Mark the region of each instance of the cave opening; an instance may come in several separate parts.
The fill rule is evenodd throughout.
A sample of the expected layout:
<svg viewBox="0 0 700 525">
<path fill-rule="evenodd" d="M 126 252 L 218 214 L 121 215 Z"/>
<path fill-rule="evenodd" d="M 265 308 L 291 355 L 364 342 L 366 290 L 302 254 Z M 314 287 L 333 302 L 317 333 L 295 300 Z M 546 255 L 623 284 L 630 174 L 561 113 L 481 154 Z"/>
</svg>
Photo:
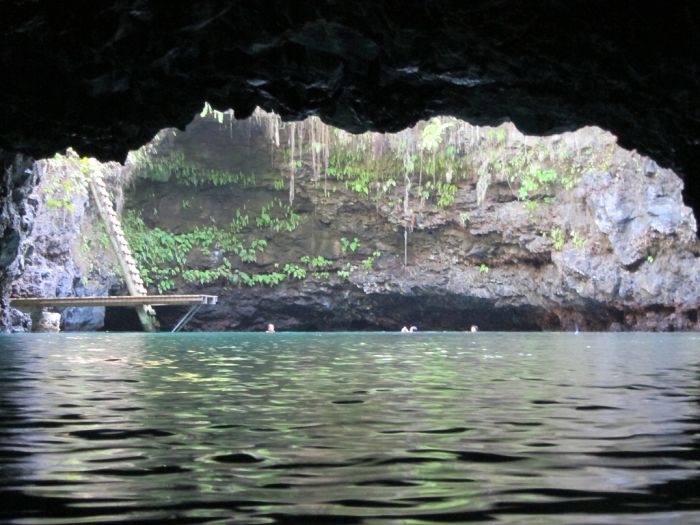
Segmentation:
<svg viewBox="0 0 700 525">
<path fill-rule="evenodd" d="M 35 193 L 42 212 L 22 286 L 36 285 L 52 264 L 59 270 L 68 252 L 72 258 L 70 282 L 80 283 L 80 294 L 106 286 L 126 292 L 112 247 L 127 244 L 135 263 L 128 273 L 140 275 L 153 294 L 203 294 L 220 296 L 219 306 L 198 313 L 186 329 L 201 331 L 260 331 L 271 321 L 281 330 L 393 330 L 414 324 L 424 331 L 466 330 L 473 324 L 489 331 L 594 330 L 694 328 L 698 321 L 690 316 L 671 319 L 676 306 L 660 307 L 646 298 L 646 288 L 664 283 L 669 306 L 681 280 L 697 267 L 696 225 L 692 212 L 682 205 L 682 184 L 677 175 L 638 153 L 620 148 L 616 136 L 593 127 L 544 137 L 527 136 L 509 122 L 496 127 L 476 126 L 452 117 L 435 117 L 395 133 L 350 133 L 327 125 L 315 117 L 292 123 L 259 109 L 247 120 L 236 120 L 234 110 L 218 111 L 207 104 L 185 130 L 164 129 L 146 146 L 130 154 L 124 164 L 102 163 L 70 151 L 39 163 L 43 179 Z M 108 185 L 110 215 L 120 216 L 123 239 L 110 244 L 108 226 L 97 216 L 84 185 L 95 176 Z M 106 331 L 140 331 L 136 315 L 128 309 L 109 309 L 104 320 Z M 158 307 L 158 316 L 165 328 L 177 323 L 181 308 Z M 696 290 L 688 288 L 683 310 L 692 310 Z M 627 299 L 620 299 L 619 286 L 627 281 Z M 68 238 L 80 231 L 80 241 Z"/>
<path fill-rule="evenodd" d="M 401 134 L 408 128 L 433 126 L 433 140 L 442 131 L 434 118 L 449 115 L 493 131 L 496 142 L 504 124 L 520 133 L 562 138 L 594 124 L 611 131 L 619 145 L 632 152 L 629 164 L 654 183 L 672 168 L 686 186 L 658 183 L 650 192 L 653 202 L 620 198 L 616 185 L 623 169 L 589 179 L 587 208 L 601 212 L 598 230 L 605 239 L 583 234 L 587 226 L 576 217 L 580 203 L 569 201 L 570 218 L 544 225 L 525 243 L 517 214 L 505 213 L 510 222 L 492 216 L 499 232 L 489 231 L 481 211 L 466 207 L 445 222 L 439 201 L 450 207 L 454 169 L 434 178 L 430 189 L 414 177 L 406 191 L 404 175 L 374 181 L 396 189 L 395 202 L 373 202 L 376 212 L 396 204 L 394 218 L 371 234 L 378 244 L 369 251 L 367 241 L 358 251 L 373 271 L 396 274 L 422 260 L 428 276 L 468 265 L 479 274 L 432 282 L 427 288 L 453 287 L 455 293 L 491 296 L 495 284 L 485 285 L 477 280 L 497 282 L 508 308 L 530 301 L 552 313 L 562 306 L 583 316 L 594 303 L 596 311 L 646 309 L 644 296 L 683 287 L 662 272 L 674 273 L 667 236 L 680 238 L 682 255 L 699 250 L 677 229 L 691 219 L 671 216 L 683 201 L 697 207 L 698 117 L 692 94 L 698 92 L 696 6 L 674 5 L 659 11 L 643 6 L 601 5 L 602 18 L 591 6 L 555 4 L 539 9 L 514 2 L 415 6 L 415 11 L 393 2 L 339 6 L 333 3 L 255 9 L 212 11 L 211 3 L 195 1 L 190 7 L 147 5 L 92 5 L 66 17 L 60 9 L 37 5 L 3 7 L 4 68 L 15 73 L 0 93 L 0 156 L 8 167 L 17 151 L 40 158 L 73 145 L 81 156 L 120 160 L 169 125 L 183 130 L 206 99 L 210 120 L 199 127 L 228 125 L 229 138 L 245 126 L 229 122 L 224 108 L 232 108 L 237 118 L 260 122 L 259 108 L 278 114 L 283 142 L 296 135 L 293 145 L 287 142 L 287 169 L 264 183 L 298 215 L 310 209 L 317 217 L 300 229 L 309 259 L 339 260 L 335 243 L 356 238 L 351 227 L 339 232 L 334 242 L 317 234 L 365 205 L 352 187 L 346 204 L 324 214 L 316 209 L 320 194 L 302 186 L 305 171 L 317 179 L 329 161 L 313 149 L 327 142 L 321 125 L 302 122 L 309 117 L 357 134 L 371 130 Z M 300 264 L 301 253 L 287 242 L 261 236 L 248 240 L 246 259 L 266 241 L 272 251 L 286 250 L 295 260 L 275 262 L 259 251 L 260 271 L 246 272 L 244 267 L 221 268 L 222 257 L 201 252 L 196 270 L 207 277 L 239 269 L 239 279 L 252 279 L 263 288 L 282 278 L 277 275 L 325 274 L 327 269 Z M 194 225 L 198 203 L 206 196 L 217 210 L 200 218 L 217 227 L 233 220 L 218 212 L 227 205 L 216 185 L 187 198 L 172 187 L 163 190 L 165 203 L 147 204 L 141 194 L 143 228 L 156 229 L 162 216 L 180 208 L 179 236 Z M 23 211 L 31 188 L 22 186 L 27 170 L 13 168 L 2 175 L 13 198 L 3 207 L 12 213 L 14 225 L 2 226 L 2 266 L 11 267 L 28 233 L 31 213 Z M 549 195 L 513 196 L 513 182 L 496 167 L 497 159 L 472 184 L 479 205 L 506 207 L 529 199 L 527 214 L 536 215 Z M 607 267 L 598 257 L 585 261 L 565 246 L 572 243 L 578 249 L 610 254 L 622 262 L 623 270 L 649 276 L 645 283 Z M 530 271 L 525 280 L 567 290 L 565 299 L 536 285 L 507 288 L 521 265 Z M 396 283 L 362 278 L 362 292 L 394 293 Z M 209 152 L 191 156 L 205 171 L 227 171 Z M 339 182 L 370 193 L 374 190 L 357 173 Z M 694 287 L 662 301 L 693 306 Z M 245 293 L 239 316 L 252 326 L 261 318 L 246 311 L 250 303 Z M 662 218 L 647 230 L 635 222 L 633 208 L 644 216 Z M 16 264 L 0 284 L 6 296 L 22 264 Z M 420 191 L 439 208 L 437 213 L 410 207 L 423 198 Z M 534 180 L 518 182 L 546 186 L 550 167 L 543 165 Z M 251 207 L 263 207 L 252 188 L 238 188 Z M 403 170 L 433 156 L 413 158 L 410 146 L 401 162 Z M 429 259 L 430 246 L 438 246 L 442 270 Z M 290 222 L 294 217 L 267 213 L 256 218 Z M 404 215 L 398 192 L 401 187 L 412 202 Z M 153 196 L 158 180 L 137 183 Z M 37 82 L 32 71 L 43 71 L 48 82 Z M 593 188 L 610 193 L 594 202 Z M 679 281 L 694 282 L 688 272 L 681 271 Z M 171 171 L 187 169 L 170 158 Z M 21 232 L 22 243 L 14 243 L 11 232 Z M 646 287 L 644 292 L 629 292 L 636 285 Z M 247 140 L 257 138 L 249 124 Z M 379 151 L 385 146 L 377 139 L 372 146 Z M 161 21 L 144 31 L 146 21 Z M 274 159 L 268 140 L 265 154 Z M 330 285 L 323 293 L 340 293 Z M 609 323 L 619 322 L 603 312 Z"/>
</svg>

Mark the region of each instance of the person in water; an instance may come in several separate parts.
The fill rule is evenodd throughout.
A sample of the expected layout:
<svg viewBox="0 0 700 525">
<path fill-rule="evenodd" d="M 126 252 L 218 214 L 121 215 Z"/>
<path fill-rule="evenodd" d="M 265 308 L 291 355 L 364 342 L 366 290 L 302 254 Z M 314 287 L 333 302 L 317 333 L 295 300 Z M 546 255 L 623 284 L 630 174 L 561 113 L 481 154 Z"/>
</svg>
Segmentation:
<svg viewBox="0 0 700 525">
<path fill-rule="evenodd" d="M 401 329 L 402 334 L 403 333 L 410 333 L 417 332 L 417 330 L 418 330 L 416 326 L 411 326 L 410 329 L 405 326 Z"/>
<path fill-rule="evenodd" d="M 471 325 L 470 331 L 474 333 L 474 332 L 478 332 L 479 329 L 477 325 L 473 324 L 475 325 Z"/>
<path fill-rule="evenodd" d="M 274 324 L 270 323 L 267 326 L 266 333 L 275 333 L 275 328 Z"/>
</svg>

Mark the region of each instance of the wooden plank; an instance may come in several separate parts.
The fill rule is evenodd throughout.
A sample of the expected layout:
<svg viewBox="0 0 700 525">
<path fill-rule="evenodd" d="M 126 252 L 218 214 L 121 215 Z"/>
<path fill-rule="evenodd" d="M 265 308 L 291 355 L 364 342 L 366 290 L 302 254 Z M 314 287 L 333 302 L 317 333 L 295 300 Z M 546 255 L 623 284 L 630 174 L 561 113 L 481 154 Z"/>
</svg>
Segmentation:
<svg viewBox="0 0 700 525">
<path fill-rule="evenodd" d="M 87 307 L 110 306 L 126 306 L 131 307 L 143 305 L 183 305 L 206 304 L 216 304 L 219 297 L 210 295 L 172 295 L 168 296 L 150 295 L 138 295 L 134 296 L 113 296 L 101 297 L 91 296 L 81 297 L 37 298 L 9 298 L 13 307 Z"/>
</svg>

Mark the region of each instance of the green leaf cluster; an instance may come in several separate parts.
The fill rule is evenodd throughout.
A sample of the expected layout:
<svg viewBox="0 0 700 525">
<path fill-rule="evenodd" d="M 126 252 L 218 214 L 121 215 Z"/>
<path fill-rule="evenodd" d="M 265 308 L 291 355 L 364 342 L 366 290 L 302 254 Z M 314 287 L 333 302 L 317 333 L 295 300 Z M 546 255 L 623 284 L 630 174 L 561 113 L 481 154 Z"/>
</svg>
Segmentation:
<svg viewBox="0 0 700 525">
<path fill-rule="evenodd" d="M 174 179 L 179 185 L 200 187 L 205 186 L 215 186 L 238 185 L 244 188 L 256 186 L 256 175 L 201 167 L 187 160 L 183 151 L 176 151 L 166 155 L 151 155 L 139 153 L 134 154 L 135 164 L 134 172 L 136 176 L 159 182 L 165 182 Z"/>
<path fill-rule="evenodd" d="M 557 171 L 553 169 L 534 169 L 525 173 L 520 180 L 520 187 L 518 191 L 518 197 L 522 200 L 526 200 L 536 193 L 543 191 L 550 191 L 551 187 L 558 177 Z"/>
<path fill-rule="evenodd" d="M 421 133 L 421 148 L 428 151 L 436 151 L 439 147 L 442 141 L 443 133 L 447 127 L 449 127 L 450 123 L 438 118 L 433 118 L 426 124 Z"/>
<path fill-rule="evenodd" d="M 323 270 L 332 267 L 333 261 L 327 259 L 320 255 L 314 257 L 310 257 L 307 255 L 300 257 L 300 262 L 307 265 L 309 269 L 316 271 L 319 270 Z"/>
<path fill-rule="evenodd" d="M 566 237 L 564 232 L 561 228 L 557 227 L 552 227 L 549 233 L 549 237 L 552 242 L 553 248 L 558 251 L 562 250 L 564 245 L 566 241 Z"/>
<path fill-rule="evenodd" d="M 246 272 L 234 266 L 234 257 L 238 258 L 242 265 L 255 263 L 259 254 L 264 253 L 268 241 L 259 238 L 247 239 L 243 231 L 249 229 L 249 216 L 237 210 L 227 228 L 209 227 L 198 227 L 191 231 L 182 233 L 169 232 L 161 228 L 148 228 L 140 214 L 130 211 L 126 213 L 123 219 L 124 230 L 137 262 L 138 267 L 146 285 L 156 287 L 160 294 L 176 287 L 179 278 L 186 283 L 205 285 L 217 282 L 236 285 L 253 286 L 275 286 L 286 280 L 304 280 L 310 275 L 316 279 L 329 279 L 334 262 L 320 255 L 300 257 L 300 264 L 288 262 L 278 271 L 282 263 L 275 263 L 275 271 L 259 273 Z M 189 260 L 194 249 L 218 262 L 204 268 L 192 266 Z M 267 214 L 273 207 L 286 209 L 287 216 L 293 211 L 277 200 L 264 206 Z M 347 251 L 354 253 L 361 244 L 357 237 L 351 240 L 345 239 Z M 274 218 L 262 225 L 274 229 Z M 346 264 L 347 279 L 351 266 Z M 375 252 L 370 260 L 378 256 L 380 252 Z M 275 219 L 282 223 L 287 219 Z"/>
<path fill-rule="evenodd" d="M 354 239 L 350 240 L 344 237 L 340 238 L 341 247 L 341 251 L 345 256 L 348 252 L 355 253 L 361 244 L 358 238 L 356 236 Z"/>
<path fill-rule="evenodd" d="M 362 261 L 363 268 L 368 271 L 372 269 L 374 265 L 376 259 L 380 257 L 382 252 L 378 251 L 374 251 L 372 254 Z"/>
<path fill-rule="evenodd" d="M 70 213 L 74 212 L 74 206 L 73 201 L 77 196 L 86 194 L 87 190 L 87 182 L 89 174 L 89 159 L 84 157 L 80 159 L 77 166 L 74 162 L 69 162 L 69 157 L 58 154 L 53 158 L 66 162 L 66 167 L 61 176 L 52 176 L 45 179 L 43 186 L 43 191 L 45 195 L 45 205 L 47 209 L 55 211 L 60 210 Z"/>
<path fill-rule="evenodd" d="M 299 226 L 301 219 L 299 215 L 295 213 L 291 207 L 278 198 L 274 198 L 271 202 L 263 206 L 259 215 L 256 219 L 256 226 L 261 229 L 269 229 L 278 232 L 283 231 L 292 232 Z"/>
</svg>

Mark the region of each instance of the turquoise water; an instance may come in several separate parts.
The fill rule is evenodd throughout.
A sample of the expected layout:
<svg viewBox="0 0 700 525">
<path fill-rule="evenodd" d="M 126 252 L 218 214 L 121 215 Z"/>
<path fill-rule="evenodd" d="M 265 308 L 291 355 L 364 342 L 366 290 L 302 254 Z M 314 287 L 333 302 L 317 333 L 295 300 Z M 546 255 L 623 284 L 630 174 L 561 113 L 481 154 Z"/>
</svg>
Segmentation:
<svg viewBox="0 0 700 525">
<path fill-rule="evenodd" d="M 211 334 L 0 335 L 0 522 L 28 524 L 97 523 L 318 523 L 415 525 L 472 522 L 520 524 L 700 523 L 700 334 L 532 334 L 479 333 Z"/>
</svg>

